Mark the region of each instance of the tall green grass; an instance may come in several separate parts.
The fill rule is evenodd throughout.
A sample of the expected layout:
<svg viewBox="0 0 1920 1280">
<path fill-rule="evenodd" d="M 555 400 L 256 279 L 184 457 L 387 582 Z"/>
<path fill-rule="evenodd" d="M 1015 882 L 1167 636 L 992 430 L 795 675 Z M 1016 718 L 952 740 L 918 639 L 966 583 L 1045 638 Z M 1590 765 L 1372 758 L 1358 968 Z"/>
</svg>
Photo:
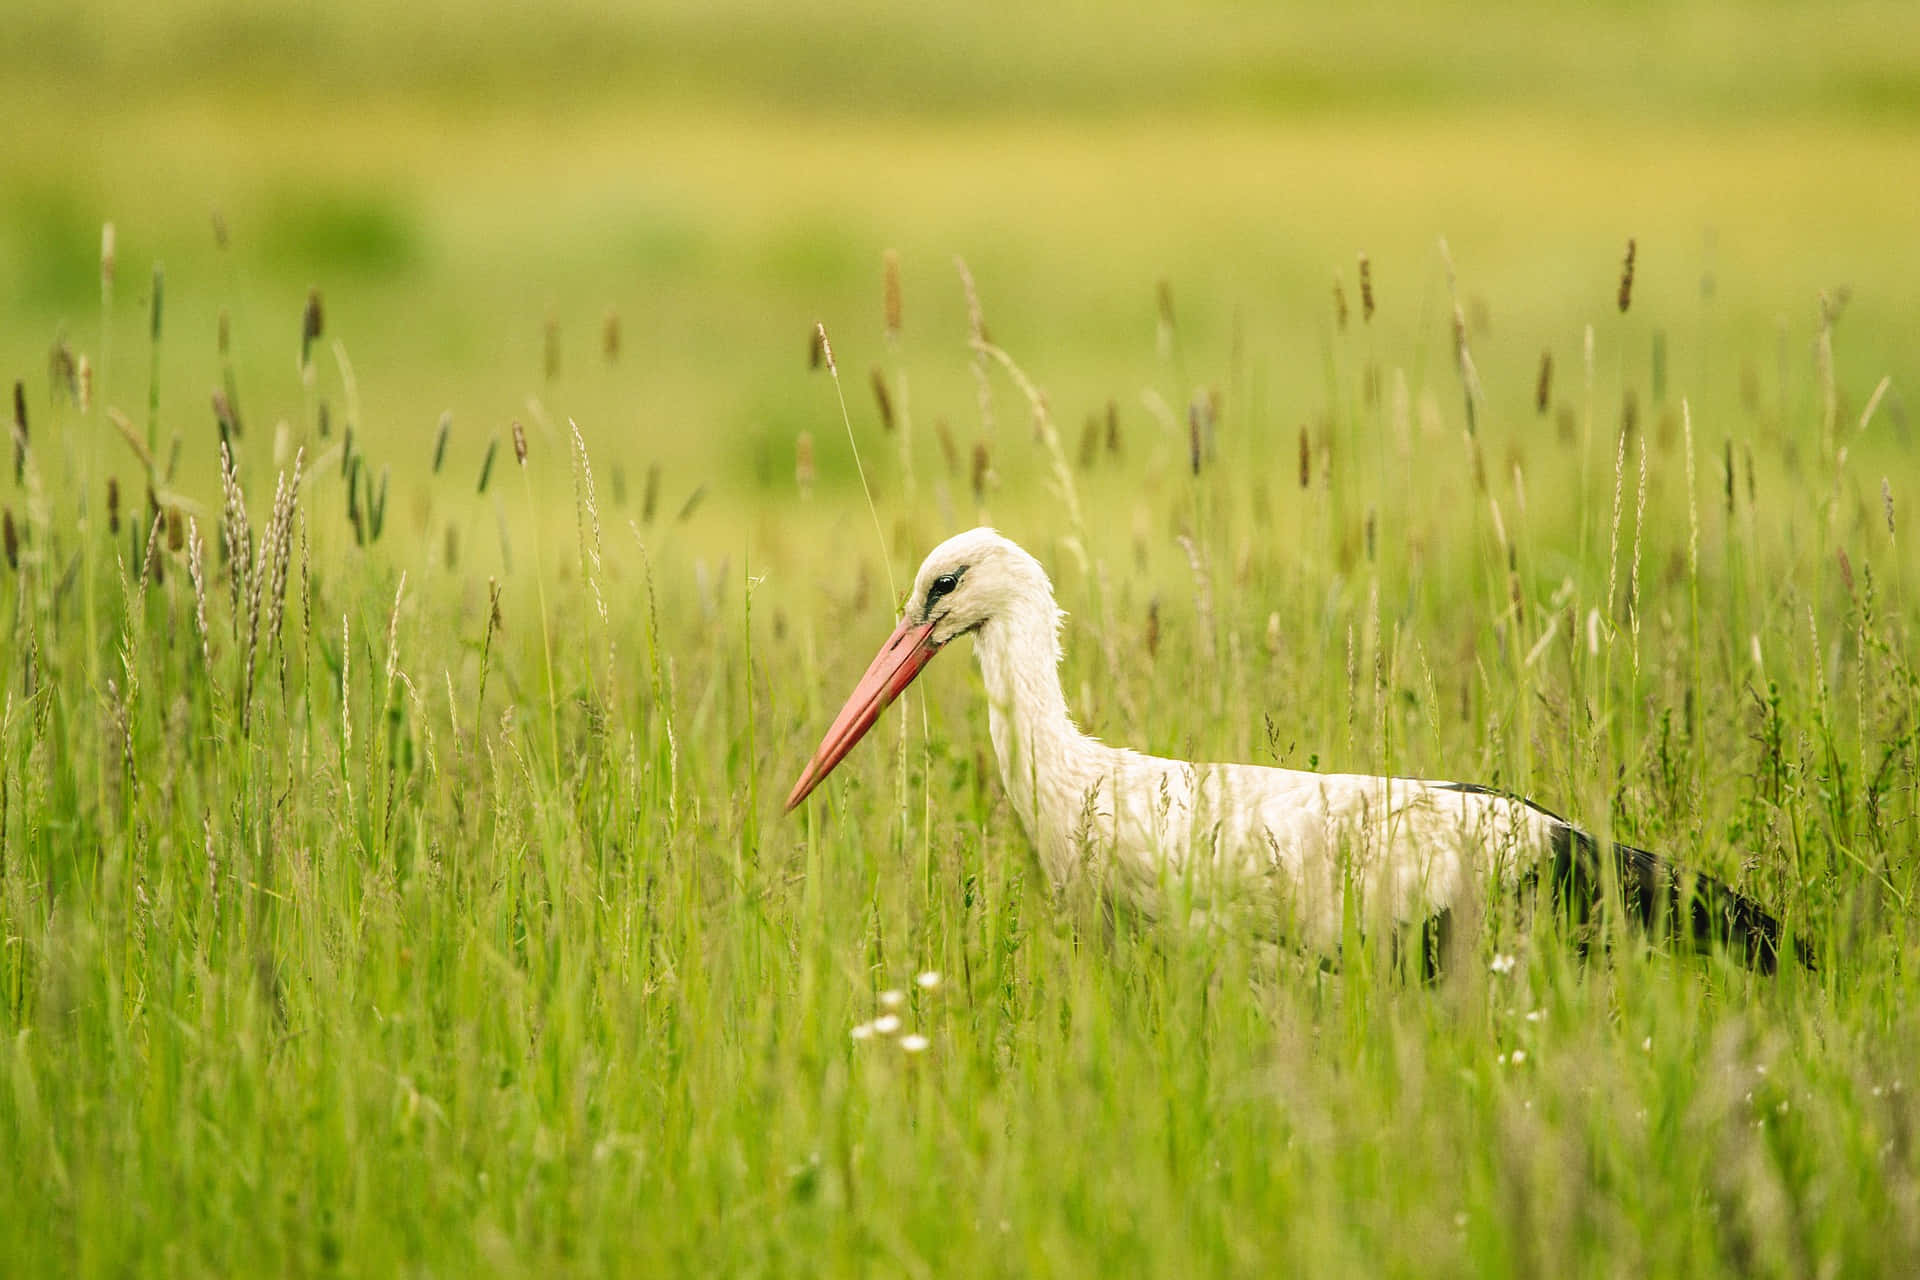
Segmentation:
<svg viewBox="0 0 1920 1280">
<path fill-rule="evenodd" d="M 5 502 L 18 540 L 0 580 L 0 1249 L 11 1272 L 740 1271 L 1901 1274 L 1920 1261 L 1912 1065 L 1920 709 L 1907 494 L 1870 379 L 1848 378 L 1838 300 L 1783 348 L 1657 312 L 1593 298 L 1590 354 L 1577 333 L 1495 333 L 1470 271 L 1428 303 L 1383 277 L 1373 317 L 1344 266 L 1345 324 L 1325 294 L 1274 299 L 1321 333 L 1322 393 L 1271 395 L 1275 371 L 1227 332 L 1190 331 L 1177 281 L 1164 296 L 1164 340 L 1098 408 L 1088 448 L 985 300 L 976 324 L 945 329 L 887 304 L 891 348 L 840 340 L 838 364 L 879 371 L 896 433 L 813 387 L 820 482 L 805 499 L 784 464 L 759 479 L 612 479 L 619 424 L 590 414 L 626 376 L 608 363 L 492 412 L 499 429 L 455 421 L 434 448 L 361 408 L 337 321 L 282 403 L 249 391 L 224 494 L 211 432 L 173 414 L 112 422 L 179 362 L 196 385 L 222 385 L 222 353 L 153 317 L 145 351 L 101 339 L 93 387 L 28 378 L 26 453 Z M 1470 779 L 1508 787 L 1727 879 L 1776 907 L 1819 964 L 1772 980 L 1620 935 L 1591 957 L 1492 911 L 1443 983 L 1421 987 L 1364 947 L 1343 965 L 1128 919 L 1044 883 L 991 773 L 983 706 L 953 657 L 799 815 L 776 803 L 892 617 L 889 588 L 942 533 L 993 519 L 1048 561 L 1069 618 L 1066 689 L 1084 725 L 1110 740 L 1177 755 Z M 695 534 L 704 483 L 733 531 L 722 560 Z M 858 446 L 875 493 L 875 534 L 839 450 Z M 1754 380 L 1653 373 L 1656 342 L 1670 371 L 1737 362 Z M 1556 368 L 1541 412 L 1532 363 L 1546 346 Z"/>
</svg>

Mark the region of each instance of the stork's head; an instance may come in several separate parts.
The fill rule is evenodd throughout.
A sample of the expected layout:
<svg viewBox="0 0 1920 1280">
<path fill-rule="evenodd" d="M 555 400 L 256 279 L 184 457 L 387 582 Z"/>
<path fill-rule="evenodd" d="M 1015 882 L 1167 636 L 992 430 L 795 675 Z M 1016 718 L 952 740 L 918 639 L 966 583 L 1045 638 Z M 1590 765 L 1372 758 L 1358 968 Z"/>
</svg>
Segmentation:
<svg viewBox="0 0 1920 1280">
<path fill-rule="evenodd" d="M 1020 609 L 1044 608 L 1051 623 L 1053 611 L 1050 583 L 1040 563 L 1012 541 L 983 526 L 957 535 L 937 546 L 922 563 L 899 624 L 870 665 L 791 791 L 786 808 L 795 809 L 850 751 L 940 649 L 955 638 L 978 630 Z"/>
</svg>

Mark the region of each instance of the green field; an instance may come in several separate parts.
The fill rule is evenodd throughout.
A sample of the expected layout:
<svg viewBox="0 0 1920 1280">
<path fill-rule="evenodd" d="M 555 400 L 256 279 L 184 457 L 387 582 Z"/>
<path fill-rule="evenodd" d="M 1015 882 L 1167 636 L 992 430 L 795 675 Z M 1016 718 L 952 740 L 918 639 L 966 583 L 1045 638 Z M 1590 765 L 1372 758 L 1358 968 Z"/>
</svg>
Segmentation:
<svg viewBox="0 0 1920 1280">
<path fill-rule="evenodd" d="M 1920 723 L 1913 388 L 1920 385 L 1920 15 L 1894 4 L 1361 5 L 1338 15 L 1247 7 L 760 5 L 261 5 L 188 0 L 164 10 L 26 0 L 0 34 L 0 382 L 20 385 L 27 429 L 0 482 L 0 1272 L 67 1274 L 1913 1274 L 1920 1270 Z M 1493 783 L 1723 878 L 1775 907 L 1818 964 L 1770 979 L 1613 929 L 1584 959 L 1556 925 L 1494 912 L 1435 985 L 1358 945 L 1336 967 L 1250 939 L 1125 918 L 1045 881 L 994 774 L 977 675 L 947 656 L 797 816 L 780 804 L 935 541 L 988 521 L 1046 561 L 1064 609 L 1068 701 L 1090 733 L 1159 754 Z M 854 1035 L 898 993 L 921 1049 Z M 958 258 L 971 275 L 994 354 L 974 344 Z M 900 330 L 887 331 L 882 262 L 898 262 Z"/>
</svg>

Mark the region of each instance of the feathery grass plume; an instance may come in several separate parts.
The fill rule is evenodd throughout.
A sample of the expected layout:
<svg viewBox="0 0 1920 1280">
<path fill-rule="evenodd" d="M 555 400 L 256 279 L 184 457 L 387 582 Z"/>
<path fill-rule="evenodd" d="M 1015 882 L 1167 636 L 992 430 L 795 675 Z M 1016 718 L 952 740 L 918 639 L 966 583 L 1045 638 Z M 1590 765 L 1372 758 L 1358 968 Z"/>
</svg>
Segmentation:
<svg viewBox="0 0 1920 1280">
<path fill-rule="evenodd" d="M 575 458 L 576 520 L 579 536 L 582 572 L 592 591 L 596 607 L 604 628 L 609 627 L 609 614 L 599 583 L 603 565 L 603 548 L 595 487 L 589 455 L 583 433 L 574 419 L 568 418 Z M 613 655 L 611 633 L 609 629 L 609 674 Z"/>
<path fill-rule="evenodd" d="M 1370 261 L 1366 252 L 1360 252 L 1357 257 L 1363 321 L 1369 323 L 1375 311 L 1375 299 L 1371 274 Z"/>
<path fill-rule="evenodd" d="M 813 440 L 810 432 L 803 430 L 797 435 L 795 471 L 796 485 L 802 500 L 811 498 L 815 475 Z"/>
<path fill-rule="evenodd" d="M 661 466 L 656 462 L 649 465 L 642 500 L 641 522 L 643 526 L 651 524 L 656 513 L 661 481 Z"/>
<path fill-rule="evenodd" d="M 1627 437 L 1624 431 L 1618 438 L 1615 466 L 1615 481 L 1610 532 L 1608 564 L 1608 587 L 1606 599 L 1606 608 L 1610 620 L 1617 597 L 1618 544 L 1623 513 L 1624 486 L 1623 487 Z"/>
<path fill-rule="evenodd" d="M 1119 458 L 1123 451 L 1117 401 L 1111 397 L 1106 404 L 1105 429 L 1105 446 L 1110 457 Z"/>
<path fill-rule="evenodd" d="M 1334 313 L 1337 332 L 1344 333 L 1347 327 L 1348 317 L 1348 306 L 1343 283 L 1337 271 L 1334 276 L 1332 289 L 1333 293 Z"/>
<path fill-rule="evenodd" d="M 522 468 L 526 466 L 528 454 L 528 446 L 524 427 L 518 419 L 512 419 L 510 425 L 512 444 L 516 461 Z"/>
<path fill-rule="evenodd" d="M 894 408 L 884 371 L 877 363 L 870 370 L 870 381 L 883 430 L 891 434 L 895 428 Z"/>
<path fill-rule="evenodd" d="M 1553 362 L 1551 350 L 1547 349 L 1542 352 L 1537 378 L 1535 397 L 1537 414 L 1544 416 L 1548 410 L 1551 401 Z"/>
<path fill-rule="evenodd" d="M 477 489 L 478 494 L 484 496 L 489 485 L 491 472 L 497 452 L 499 442 L 497 434 L 490 438 L 489 444 L 483 459 L 483 463 L 478 482 Z"/>
<path fill-rule="evenodd" d="M 441 471 L 449 438 L 452 418 L 451 410 L 444 411 L 439 419 L 432 459 L 432 473 L 436 475 Z"/>
<path fill-rule="evenodd" d="M 107 506 L 109 530 L 110 535 L 117 536 L 120 530 L 120 517 L 121 497 L 117 477 L 110 476 L 107 483 Z"/>
<path fill-rule="evenodd" d="M 619 363 L 622 341 L 621 320 L 616 307 L 610 304 L 604 312 L 601 334 L 601 346 L 603 358 L 608 365 Z"/>
<path fill-rule="evenodd" d="M 488 582 L 489 604 L 487 619 L 483 635 L 482 657 L 476 702 L 476 723 L 484 709 L 484 698 L 490 667 L 491 644 L 494 636 L 504 625 L 500 606 L 502 589 L 498 581 L 490 577 Z"/>
<path fill-rule="evenodd" d="M 324 336 L 324 314 L 321 291 L 316 287 L 310 289 L 302 312 L 301 325 L 300 368 L 304 372 L 311 368 L 311 350 L 313 343 Z"/>
<path fill-rule="evenodd" d="M 1630 237 L 1627 242 L 1617 297 L 1619 311 L 1623 314 L 1629 310 L 1631 303 L 1637 247 L 1636 240 Z"/>
<path fill-rule="evenodd" d="M 252 592 L 249 578 L 253 556 L 253 546 L 243 493 L 229 446 L 223 441 L 220 448 L 220 476 L 223 494 L 223 537 L 229 568 L 230 606 L 233 618 L 234 636 L 238 638 L 241 600 Z"/>
<path fill-rule="evenodd" d="M 964 259 L 956 255 L 953 261 L 962 285 L 968 313 L 969 338 L 974 354 L 971 366 L 982 430 L 991 436 L 995 429 L 991 384 L 982 345 L 990 341 L 982 307 L 973 277 Z"/>
<path fill-rule="evenodd" d="M 19 560 L 19 537 L 13 514 L 9 506 L 0 517 L 0 545 L 3 545 L 5 559 L 9 569 L 17 572 Z"/>
<path fill-rule="evenodd" d="M 13 406 L 12 433 L 14 446 L 15 476 L 16 485 L 23 483 L 29 437 L 26 401 L 23 381 L 15 380 L 12 401 Z"/>
<path fill-rule="evenodd" d="M 970 478 L 971 491 L 976 504 L 983 504 L 991 472 L 990 456 L 987 444 L 983 440 L 974 444 L 972 451 Z"/>
<path fill-rule="evenodd" d="M 1855 596 L 1855 584 L 1853 572 L 1849 556 L 1844 548 L 1838 548 L 1837 553 L 1838 567 L 1842 583 L 1850 599 Z"/>
<path fill-rule="evenodd" d="M 1198 628 L 1204 643 L 1204 656 L 1209 664 L 1215 661 L 1217 653 L 1217 641 L 1211 576 L 1198 545 L 1192 537 L 1182 533 L 1177 540 L 1187 557 L 1195 583 L 1195 597 Z"/>
<path fill-rule="evenodd" d="M 554 384 L 560 376 L 561 354 L 560 327 L 556 314 L 550 309 L 546 316 L 543 328 L 543 359 L 544 377 L 547 384 Z"/>
<path fill-rule="evenodd" d="M 1649 473 L 1647 444 L 1644 436 L 1639 443 L 1639 476 L 1636 503 L 1636 517 L 1632 561 L 1628 585 L 1629 599 L 1629 618 L 1633 643 L 1634 674 L 1637 680 L 1640 671 L 1639 660 L 1641 569 L 1641 559 L 1645 538 L 1645 515 Z"/>
<path fill-rule="evenodd" d="M 952 476 L 958 473 L 960 463 L 957 445 L 953 437 L 950 425 L 945 417 L 938 417 L 935 421 L 935 433 L 947 473 Z"/>
<path fill-rule="evenodd" d="M 195 599 L 195 625 L 200 638 L 204 665 L 211 687 L 213 666 L 210 649 L 210 634 L 206 611 L 206 597 L 202 543 L 195 520 L 188 520 L 187 556 L 189 576 Z"/>
<path fill-rule="evenodd" d="M 1144 634 L 1144 646 L 1150 660 L 1156 659 L 1160 641 L 1160 602 L 1157 593 L 1147 604 Z"/>
<path fill-rule="evenodd" d="M 808 367 L 810 371 L 817 371 L 823 367 L 825 356 L 825 337 L 823 325 L 817 322 L 809 329 L 808 348 Z"/>
<path fill-rule="evenodd" d="M 885 336 L 889 347 L 897 347 L 900 340 L 902 328 L 902 300 L 899 261 L 899 256 L 896 250 L 890 248 L 883 252 L 883 319 Z"/>
</svg>

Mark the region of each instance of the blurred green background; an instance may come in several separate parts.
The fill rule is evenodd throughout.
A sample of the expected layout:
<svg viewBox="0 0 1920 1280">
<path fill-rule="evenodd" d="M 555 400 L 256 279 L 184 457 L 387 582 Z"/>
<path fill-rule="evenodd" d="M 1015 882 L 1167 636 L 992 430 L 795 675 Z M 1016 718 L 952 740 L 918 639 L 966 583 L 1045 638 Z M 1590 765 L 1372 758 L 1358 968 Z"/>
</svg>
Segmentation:
<svg viewBox="0 0 1920 1280">
<path fill-rule="evenodd" d="M 1168 5 L 591 3 L 264 4 L 192 0 L 161 6 L 16 0 L 4 25 L 0 167 L 0 369 L 44 401 L 47 348 L 61 334 L 99 370 L 97 397 L 143 417 L 149 272 L 167 270 L 160 434 L 211 442 L 217 313 L 228 310 L 242 412 L 298 425 L 303 401 L 296 364 L 301 304 L 315 286 L 358 375 L 366 438 L 426 442 L 443 410 L 454 414 L 453 465 L 475 467 L 488 439 L 537 395 L 556 420 L 578 416 L 597 456 L 627 471 L 659 463 L 669 502 L 706 485 L 711 538 L 732 541 L 725 513 L 792 478 L 794 437 L 815 432 L 825 493 L 851 481 L 832 395 L 805 377 L 806 334 L 817 319 L 833 334 L 860 429 L 875 422 L 864 373 L 881 358 L 880 254 L 900 252 L 914 419 L 931 458 L 930 422 L 946 418 L 961 450 L 990 434 L 976 411 L 954 255 L 972 265 L 993 334 L 1046 388 L 1070 445 L 1082 416 L 1113 400 L 1133 432 L 1153 431 L 1145 390 L 1181 412 L 1198 387 L 1229 388 L 1237 421 L 1271 431 L 1282 466 L 1296 426 L 1324 411 L 1336 274 L 1356 307 L 1355 253 L 1372 256 L 1383 350 L 1424 353 L 1412 386 L 1454 400 L 1441 235 L 1451 244 L 1495 431 L 1528 432 L 1539 352 L 1554 349 L 1568 394 L 1576 384 L 1582 326 L 1599 323 L 1615 384 L 1644 377 L 1655 328 L 1673 335 L 1673 391 L 1758 410 L 1807 394 L 1819 291 L 1847 299 L 1835 356 L 1850 409 L 1884 373 L 1894 377 L 1878 448 L 1902 441 L 1920 312 L 1920 9 L 1896 3 Z M 103 334 L 97 253 L 104 220 L 119 233 L 110 335 Z M 1640 242 L 1636 312 L 1623 321 L 1612 305 L 1626 237 Z M 1157 340 L 1156 285 L 1169 281 L 1178 320 L 1177 360 Z M 340 413 L 339 371 L 324 356 L 319 392 Z M 623 330 L 618 363 L 600 353 L 609 308 Z M 1708 442 L 1753 424 L 1704 425 Z"/>
</svg>

